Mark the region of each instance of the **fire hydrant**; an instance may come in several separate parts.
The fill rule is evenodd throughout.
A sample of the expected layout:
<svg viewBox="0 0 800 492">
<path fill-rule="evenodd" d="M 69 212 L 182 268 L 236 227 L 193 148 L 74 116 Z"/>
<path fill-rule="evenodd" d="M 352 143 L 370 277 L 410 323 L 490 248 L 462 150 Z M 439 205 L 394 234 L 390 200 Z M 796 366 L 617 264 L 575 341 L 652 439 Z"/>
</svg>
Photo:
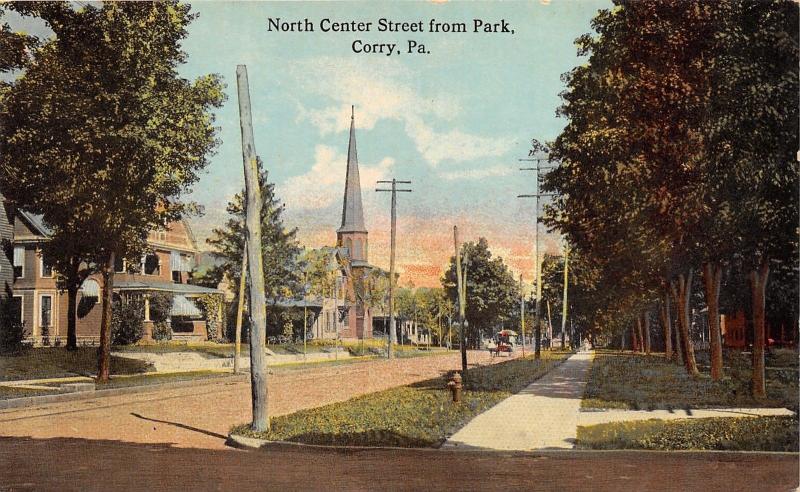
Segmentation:
<svg viewBox="0 0 800 492">
<path fill-rule="evenodd" d="M 450 390 L 452 394 L 452 398 L 453 402 L 458 403 L 461 401 L 462 378 L 458 371 L 454 371 L 453 375 L 447 385 Z"/>
</svg>

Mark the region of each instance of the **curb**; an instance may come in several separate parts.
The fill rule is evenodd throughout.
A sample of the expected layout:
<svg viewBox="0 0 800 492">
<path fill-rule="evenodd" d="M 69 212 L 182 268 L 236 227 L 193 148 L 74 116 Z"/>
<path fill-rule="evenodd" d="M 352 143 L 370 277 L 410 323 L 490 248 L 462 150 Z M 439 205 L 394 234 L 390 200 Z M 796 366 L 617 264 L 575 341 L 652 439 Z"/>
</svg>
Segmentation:
<svg viewBox="0 0 800 492">
<path fill-rule="evenodd" d="M 153 392 L 163 390 L 206 385 L 210 382 L 227 382 L 231 380 L 242 380 L 249 379 L 249 373 L 241 373 L 223 376 L 205 377 L 190 380 L 160 383 L 156 384 L 132 386 L 91 391 L 55 394 L 0 400 L 0 410 L 14 409 L 46 404 L 67 402 L 132 394 Z"/>
<path fill-rule="evenodd" d="M 284 441 L 271 441 L 229 433 L 225 445 L 236 449 L 267 452 L 281 450 L 303 450 L 312 449 L 334 453 L 385 452 L 389 453 L 408 452 L 470 454 L 482 453 L 487 454 L 495 454 L 502 457 L 559 458 L 573 458 L 590 459 L 611 454 L 620 455 L 640 455 L 644 453 L 655 455 L 680 455 L 691 458 L 715 457 L 737 459 L 747 459 L 755 456 L 779 459 L 787 458 L 798 459 L 798 453 L 792 452 L 697 450 L 676 450 L 672 451 L 619 449 L 604 450 L 549 449 L 522 451 L 502 450 L 471 447 L 455 448 L 449 447 L 431 448 L 377 446 L 351 446 L 312 444 Z"/>
</svg>

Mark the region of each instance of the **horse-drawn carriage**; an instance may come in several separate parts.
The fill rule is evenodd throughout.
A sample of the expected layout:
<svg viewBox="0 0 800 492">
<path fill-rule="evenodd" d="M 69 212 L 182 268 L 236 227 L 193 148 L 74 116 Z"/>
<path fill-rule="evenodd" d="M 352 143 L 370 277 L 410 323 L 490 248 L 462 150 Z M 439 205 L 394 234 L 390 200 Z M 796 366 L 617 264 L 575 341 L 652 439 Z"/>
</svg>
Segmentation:
<svg viewBox="0 0 800 492">
<path fill-rule="evenodd" d="M 498 356 L 502 353 L 506 353 L 510 355 L 515 350 L 517 341 L 517 333 L 512 330 L 500 330 L 488 344 L 488 350 L 493 357 Z"/>
</svg>

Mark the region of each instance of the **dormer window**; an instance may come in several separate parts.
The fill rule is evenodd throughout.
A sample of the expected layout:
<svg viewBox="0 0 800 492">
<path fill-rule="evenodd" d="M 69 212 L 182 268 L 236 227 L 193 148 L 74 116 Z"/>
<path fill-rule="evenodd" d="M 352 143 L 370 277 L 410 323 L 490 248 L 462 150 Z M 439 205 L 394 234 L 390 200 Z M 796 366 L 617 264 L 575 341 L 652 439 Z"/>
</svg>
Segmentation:
<svg viewBox="0 0 800 492">
<path fill-rule="evenodd" d="M 178 283 L 182 283 L 182 272 L 187 272 L 191 271 L 192 256 L 182 254 L 176 251 L 172 251 L 170 255 L 170 268 L 172 275 L 173 282 Z"/>
</svg>

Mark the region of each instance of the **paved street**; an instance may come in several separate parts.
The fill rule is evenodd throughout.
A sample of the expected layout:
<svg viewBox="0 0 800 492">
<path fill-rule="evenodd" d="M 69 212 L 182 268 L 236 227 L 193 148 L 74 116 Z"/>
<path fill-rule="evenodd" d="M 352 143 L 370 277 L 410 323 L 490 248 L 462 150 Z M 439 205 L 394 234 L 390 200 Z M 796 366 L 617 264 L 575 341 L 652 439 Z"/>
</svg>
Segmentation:
<svg viewBox="0 0 800 492">
<path fill-rule="evenodd" d="M 573 355 L 553 370 L 518 393 L 508 398 L 472 420 L 445 443 L 446 447 L 477 448 L 505 450 L 560 449 L 571 449 L 575 444 L 581 399 L 588 379 L 593 353 L 582 352 Z"/>
<path fill-rule="evenodd" d="M 163 445 L 77 439 L 36 439 L 0 437 L 0 490 L 237 490 L 477 490 L 602 490 L 749 491 L 789 491 L 797 486 L 798 458 L 786 455 L 695 453 L 623 452 L 552 452 L 548 454 L 430 450 L 369 450 L 349 452 L 303 448 L 254 451 L 179 448 Z"/>
<path fill-rule="evenodd" d="M 249 379 L 233 380 L 227 379 L 191 387 L 167 389 L 155 392 L 91 399 L 0 411 L 0 436 L 47 438 L 83 438 L 93 440 L 109 440 L 136 443 L 159 443 L 211 449 L 225 449 L 224 442 L 231 425 L 248 422 L 251 416 Z M 269 379 L 269 408 L 273 415 L 287 414 L 302 409 L 345 400 L 355 396 L 431 378 L 460 367 L 460 356 L 455 351 L 451 354 L 390 360 L 380 360 L 329 367 L 319 366 L 308 369 L 275 373 Z M 483 350 L 469 353 L 469 363 L 485 364 L 509 360 L 505 358 L 493 359 Z"/>
</svg>

